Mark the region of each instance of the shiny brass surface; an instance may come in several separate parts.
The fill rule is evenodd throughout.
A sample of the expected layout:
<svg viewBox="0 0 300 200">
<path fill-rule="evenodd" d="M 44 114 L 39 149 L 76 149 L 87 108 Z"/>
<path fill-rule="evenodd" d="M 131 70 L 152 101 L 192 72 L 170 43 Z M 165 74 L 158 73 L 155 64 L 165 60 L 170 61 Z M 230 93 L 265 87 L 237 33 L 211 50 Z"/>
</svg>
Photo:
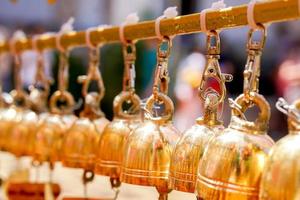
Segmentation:
<svg viewBox="0 0 300 200">
<path fill-rule="evenodd" d="M 194 125 L 183 133 L 183 137 L 181 137 L 176 146 L 173 152 L 170 167 L 169 184 L 172 189 L 184 192 L 194 193 L 197 177 L 197 172 L 199 164 L 201 164 L 201 159 L 203 155 L 205 149 L 207 145 L 211 138 L 216 136 L 220 134 L 223 130 L 223 125 L 218 125 L 210 127 L 203 123 L 203 119 L 200 119 L 197 124 Z"/>
<path fill-rule="evenodd" d="M 164 116 L 157 117 L 153 116 L 151 112 L 153 107 L 154 95 L 151 96 L 146 103 L 145 121 L 130 134 L 124 151 L 124 157 L 121 170 L 121 181 L 127 183 L 148 186 L 155 186 L 160 194 L 167 194 L 169 191 L 168 182 L 169 168 L 171 159 L 171 155 L 177 141 L 180 136 L 179 131 L 172 125 L 171 119 L 174 107 L 170 98 L 162 93 L 158 93 L 157 95 L 158 101 L 164 102 L 166 112 Z M 146 109 L 151 107 L 151 109 Z"/>
<path fill-rule="evenodd" d="M 254 9 L 254 17 L 256 22 L 264 24 L 265 23 L 278 22 L 296 19 L 300 17 L 298 10 L 298 0 L 275 0 L 273 1 L 267 1 L 257 2 Z M 208 11 L 206 18 L 207 30 L 214 30 L 230 28 L 248 25 L 247 16 L 247 5 L 242 5 L 238 6 L 225 8 L 218 11 Z M 200 13 L 196 13 L 190 15 L 180 16 L 170 19 L 165 19 L 161 20 L 160 30 L 162 35 L 167 36 L 188 34 L 200 32 L 201 31 L 200 20 Z M 127 40 L 133 40 L 156 38 L 155 29 L 155 22 L 154 20 L 138 23 L 133 25 L 129 25 L 124 28 L 124 35 Z M 119 27 L 111 27 L 103 30 L 100 28 L 97 30 L 91 32 L 91 41 L 93 45 L 119 41 Z M 64 48 L 86 45 L 84 30 L 79 32 L 72 32 L 62 35 L 62 44 Z M 43 36 L 37 40 L 37 46 L 40 50 L 52 48 L 56 48 L 55 36 Z M 29 38 L 17 42 L 16 47 L 17 51 L 24 51 L 32 48 L 32 43 Z M 9 51 L 9 46 L 8 42 L 0 42 L 0 52 Z"/>
<path fill-rule="evenodd" d="M 22 110 L 20 114 L 20 121 L 15 123 L 14 124 L 12 128 L 7 137 L 8 142 L 7 151 L 12 153 L 16 156 L 19 157 L 21 156 L 32 155 L 32 154 L 34 150 L 34 144 L 35 140 L 34 139 L 37 128 L 38 116 L 33 112 L 29 110 Z"/>
<path fill-rule="evenodd" d="M 289 134 L 281 139 L 273 146 L 271 150 L 265 167 L 263 172 L 260 190 L 260 200 L 295 200 L 300 198 L 300 185 L 299 181 L 300 175 L 300 163 L 299 159 L 300 153 L 300 126 L 299 119 L 296 120 L 290 116 L 288 116 Z M 298 114 L 300 107 L 300 101 L 298 100 L 291 105 L 296 109 Z"/>
<path fill-rule="evenodd" d="M 9 143 L 8 138 L 11 131 L 15 123 L 17 123 L 21 120 L 20 113 L 13 107 L 11 107 L 7 109 L 1 111 L 0 126 L 0 139 L 1 137 L 0 144 L 1 150 L 6 151 L 7 151 Z"/>
<path fill-rule="evenodd" d="M 36 135 L 35 150 L 34 159 L 40 162 L 53 162 L 61 160 L 62 152 L 62 145 L 63 139 L 67 130 L 68 130 L 77 118 L 73 115 L 63 115 L 49 114 L 43 121 L 40 126 L 38 130 Z"/>
<path fill-rule="evenodd" d="M 109 122 L 106 118 L 102 117 L 101 118 L 93 120 L 86 118 L 81 118 L 77 119 L 68 131 L 67 131 L 64 139 L 62 151 L 63 155 L 62 161 L 63 165 L 67 167 L 78 168 L 82 168 L 86 170 L 93 170 L 95 164 L 96 154 L 100 136 L 104 128 Z"/>
<path fill-rule="evenodd" d="M 260 110 L 258 117 L 255 122 L 251 122 L 244 119 L 233 107 L 231 121 L 228 128 L 219 136 L 212 139 L 204 153 L 202 160 L 202 164 L 199 167 L 196 188 L 197 195 L 199 199 L 222 200 L 250 200 L 258 199 L 259 191 L 259 186 L 261 179 L 262 171 L 267 161 L 268 153 L 274 142 L 267 134 L 268 122 L 270 115 L 270 108 L 264 97 L 256 93 L 251 93 L 251 103 L 258 106 Z M 235 101 L 241 108 L 242 114 L 250 105 L 244 95 L 240 95 Z"/>
<path fill-rule="evenodd" d="M 135 94 L 128 92 L 123 91 L 119 95 L 115 97 L 113 104 L 114 112 L 114 118 L 112 122 L 105 128 L 103 134 L 101 135 L 99 145 L 97 149 L 97 159 L 95 169 L 95 173 L 102 175 L 109 176 L 113 178 L 119 179 L 120 175 L 121 167 L 121 163 L 123 159 L 124 146 L 131 131 L 135 129 L 140 123 L 140 115 L 139 111 L 140 105 L 140 98 Z M 130 100 L 132 111 L 123 111 L 122 105 Z"/>
</svg>

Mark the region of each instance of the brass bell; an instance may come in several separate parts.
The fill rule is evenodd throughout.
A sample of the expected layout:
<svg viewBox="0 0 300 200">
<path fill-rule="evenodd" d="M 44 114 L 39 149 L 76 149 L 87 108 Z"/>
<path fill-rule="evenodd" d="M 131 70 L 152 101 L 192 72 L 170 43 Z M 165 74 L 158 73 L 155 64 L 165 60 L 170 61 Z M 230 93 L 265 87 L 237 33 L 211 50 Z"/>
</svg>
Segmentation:
<svg viewBox="0 0 300 200">
<path fill-rule="evenodd" d="M 72 109 L 74 105 L 74 101 L 72 95 L 65 91 L 62 94 L 60 91 L 56 91 L 51 97 L 50 102 L 50 109 L 51 113 L 44 119 L 39 128 L 36 134 L 36 138 L 34 154 L 34 160 L 41 162 L 51 162 L 60 161 L 62 156 L 61 147 L 62 149 L 62 143 L 66 132 L 71 126 L 77 118 L 72 113 Z M 60 102 L 62 102 L 65 104 L 63 108 L 56 105 Z"/>
<path fill-rule="evenodd" d="M 300 100 L 295 101 L 292 105 L 288 105 L 284 100 L 285 99 L 280 98 L 276 105 L 277 108 L 288 116 L 288 128 L 289 134 L 278 141 L 272 148 L 269 154 L 269 157 L 263 172 L 260 188 L 260 200 L 290 200 L 294 199 L 295 200 L 300 198 L 299 180 L 300 170 L 299 155 L 300 157 L 300 148 L 299 144 L 300 140 L 300 123 L 299 119 Z"/>
<path fill-rule="evenodd" d="M 85 98 L 84 110 L 80 114 L 80 118 L 76 120 L 69 130 L 67 132 L 64 139 L 63 146 L 63 155 L 62 162 L 64 166 L 68 167 L 77 168 L 81 168 L 92 171 L 94 168 L 99 140 L 100 136 L 103 132 L 104 128 L 109 122 L 105 117 L 104 113 L 100 109 L 99 105 L 104 95 L 104 90 L 105 90 L 100 72 L 98 68 L 99 63 L 98 61 L 99 53 L 99 49 L 91 49 L 90 56 L 90 64 L 87 76 L 80 76 L 78 80 L 83 84 L 82 93 Z M 99 92 L 88 92 L 88 88 L 91 81 L 96 81 L 98 88 Z"/>
<path fill-rule="evenodd" d="M 123 45 L 124 65 L 123 90 L 120 94 L 115 97 L 113 104 L 114 118 L 112 122 L 105 128 L 103 133 L 100 138 L 98 149 L 97 159 L 95 169 L 95 173 L 102 175 L 109 176 L 111 179 L 111 183 L 113 188 L 120 186 L 120 181 L 121 163 L 123 159 L 123 155 L 122 153 L 128 137 L 131 131 L 135 129 L 141 122 L 140 117 L 140 98 L 135 93 L 134 83 L 135 79 L 134 75 L 135 73 L 135 68 L 134 64 L 136 57 L 136 51 L 134 43 L 128 43 Z M 122 108 L 126 106 L 126 104 L 128 108 Z"/>
<path fill-rule="evenodd" d="M 263 169 L 266 163 L 269 151 L 274 143 L 272 139 L 267 135 L 268 123 L 270 116 L 270 107 L 268 103 L 262 95 L 258 94 L 258 79 L 260 71 L 259 59 L 263 45 L 257 45 L 251 41 L 251 36 L 254 30 L 249 30 L 248 47 L 248 58 L 244 75 L 244 94 L 238 96 L 235 101 L 231 101 L 232 115 L 229 127 L 224 130 L 219 136 L 213 138 L 208 144 L 201 161 L 199 167 L 196 186 L 196 190 L 198 199 L 223 200 L 235 200 L 258 199 L 259 191 L 259 186 Z M 244 114 L 246 110 L 255 105 L 260 109 L 257 119 L 253 122 L 247 120 Z M 263 42 L 265 37 L 264 29 L 262 29 L 263 33 Z"/>
<path fill-rule="evenodd" d="M 168 86 L 168 81 L 167 60 L 170 52 L 171 42 L 169 38 L 166 38 L 159 44 L 157 57 L 158 61 L 154 79 L 153 93 L 146 101 L 144 110 L 144 122 L 134 130 L 132 131 L 127 140 L 124 151 L 121 172 L 121 182 L 132 184 L 157 187 L 156 188 L 159 193 L 159 199 L 167 199 L 167 195 L 169 191 L 168 183 L 169 169 L 172 152 L 177 141 L 180 136 L 179 131 L 172 125 L 172 118 L 174 107 L 172 100 L 166 95 Z M 163 44 L 167 44 L 167 50 L 162 50 L 161 47 Z M 162 110 L 158 109 L 157 107 L 162 108 Z"/>
<path fill-rule="evenodd" d="M 200 97 L 204 102 L 204 117 L 197 119 L 196 124 L 184 132 L 182 137 L 178 142 L 173 152 L 170 167 L 170 173 L 169 177 L 170 181 L 170 188 L 184 192 L 194 193 L 197 177 L 198 166 L 201 165 L 201 158 L 206 147 L 211 138 L 217 136 L 224 129 L 223 124 L 218 118 L 218 114 L 217 112 L 219 105 L 221 105 L 225 99 L 226 93 L 225 81 L 232 81 L 232 76 L 223 74 L 221 73 L 218 61 L 220 52 L 220 39 L 217 32 L 210 32 L 207 37 L 208 44 L 209 44 L 214 37 L 217 46 L 208 45 L 208 48 L 207 63 L 204 70 L 199 89 L 200 91 Z M 217 91 L 208 84 L 208 81 L 212 81 L 213 79 L 218 82 L 220 91 Z M 212 49 L 216 50 L 212 55 Z"/>
<path fill-rule="evenodd" d="M 36 139 L 34 151 L 34 160 L 41 162 L 50 162 L 50 164 L 56 161 L 61 161 L 62 155 L 62 145 L 66 132 L 71 126 L 77 118 L 73 113 L 73 108 L 75 103 L 73 97 L 67 90 L 67 83 L 68 79 L 67 75 L 68 69 L 68 51 L 63 51 L 65 52 L 60 52 L 60 59 L 58 75 L 58 90 L 52 94 L 49 102 L 49 106 L 51 114 L 47 115 L 43 121 L 42 121 L 36 134 Z"/>
<path fill-rule="evenodd" d="M 5 139 L 7 134 L 6 134 L 8 127 L 6 127 L 11 125 L 7 125 L 14 119 L 14 116 L 16 112 L 12 109 L 10 107 L 13 101 L 13 100 L 10 94 L 3 92 L 2 91 L 2 87 L 0 83 L 0 92 L 1 90 L 0 97 L 0 150 L 4 150 L 4 148 L 3 148 L 7 141 Z"/>
<path fill-rule="evenodd" d="M 20 71 L 21 69 L 21 59 L 20 54 L 14 53 L 14 76 L 16 88 L 11 93 L 12 99 L 13 97 L 13 102 L 12 109 L 14 109 L 16 113 L 13 120 L 6 125 L 11 126 L 9 130 L 5 130 L 6 134 L 5 141 L 6 139 L 5 149 L 9 152 L 13 154 L 18 157 L 21 156 L 28 155 L 29 151 L 32 146 L 27 145 L 32 133 L 36 132 L 36 128 L 37 115 L 29 109 L 30 107 L 30 102 L 28 98 L 28 94 L 22 89 L 22 84 Z"/>
</svg>

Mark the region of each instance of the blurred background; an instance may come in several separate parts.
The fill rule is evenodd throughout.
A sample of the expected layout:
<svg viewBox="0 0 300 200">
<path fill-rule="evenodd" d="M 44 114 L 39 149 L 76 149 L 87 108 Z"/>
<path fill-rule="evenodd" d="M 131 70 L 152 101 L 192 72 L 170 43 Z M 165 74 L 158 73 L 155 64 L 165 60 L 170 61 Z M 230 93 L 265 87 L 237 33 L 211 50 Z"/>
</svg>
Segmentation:
<svg viewBox="0 0 300 200">
<path fill-rule="evenodd" d="M 154 19 L 162 14 L 163 10 L 169 6 L 177 6 L 180 15 L 184 15 L 199 12 L 203 9 L 210 7 L 212 1 L 208 0 L 112 0 L 58 0 L 53 4 L 48 4 L 46 0 L 17 0 L 13 1 L 4 0 L 0 2 L 0 32 L 9 39 L 15 31 L 21 29 L 29 36 L 47 32 L 57 32 L 62 24 L 66 22 L 72 15 L 75 19 L 75 30 L 82 30 L 102 24 L 117 25 L 121 24 L 129 13 L 137 12 L 140 17 L 141 21 Z M 282 96 L 290 103 L 300 97 L 300 23 L 295 21 L 269 25 L 266 47 L 263 52 L 261 66 L 262 70 L 260 80 L 260 93 L 264 95 L 270 103 L 272 110 L 269 133 L 273 139 L 277 140 L 287 133 L 286 124 L 286 117 L 276 110 L 274 106 L 278 98 Z M 197 91 L 203 69 L 206 61 L 205 55 L 205 34 L 193 34 L 191 35 L 179 36 L 174 39 L 171 59 L 169 65 L 171 79 L 169 93 L 176 106 L 174 121 L 176 127 L 183 131 L 194 124 L 196 118 L 202 115 L 202 106 Z M 246 59 L 246 44 L 248 27 L 221 31 L 221 57 L 220 61 L 222 72 L 231 74 L 235 77 L 231 83 L 227 83 L 228 97 L 234 98 L 243 92 L 243 72 Z M 120 44 L 108 44 L 101 49 L 101 63 L 100 67 L 106 89 L 105 98 L 101 101 L 101 106 L 108 119 L 112 119 L 112 99 L 122 90 L 123 58 Z M 136 89 L 141 98 L 146 98 L 151 94 L 152 80 L 156 62 L 156 40 L 149 40 L 137 42 L 136 81 Z M 76 48 L 71 51 L 69 90 L 80 104 L 81 100 L 81 85 L 76 82 L 77 76 L 86 73 L 88 64 L 88 53 L 86 48 Z M 36 53 L 28 51 L 22 54 L 22 77 L 25 89 L 33 82 L 36 68 Z M 0 63 L 0 75 L 3 82 L 4 90 L 8 92 L 14 88 L 12 77 L 13 68 L 11 55 L 2 53 Z M 74 183 L 68 186 L 63 185 L 63 190 L 72 193 L 82 193 L 79 188 L 81 172 L 74 176 L 72 170 L 58 171 L 63 168 L 59 168 L 54 180 L 63 180 L 62 182 Z M 58 53 L 52 50 L 45 52 L 47 75 L 56 81 L 58 63 Z M 138 194 L 136 188 L 128 189 L 120 188 L 127 191 L 119 199 L 152 199 L 153 195 L 157 195 L 154 188 L 146 195 L 147 190 L 140 189 Z M 113 192 L 104 190 L 109 188 L 109 183 L 105 186 L 93 185 L 91 190 L 98 194 L 111 196 Z M 230 118 L 230 109 L 226 100 L 222 117 L 226 126 Z M 244 0 L 225 0 L 226 6 L 233 6 L 249 2 Z M 172 199 L 188 199 L 173 192 L 171 192 Z M 57 87 L 55 83 L 51 86 L 51 92 L 55 91 Z M 253 116 L 255 111 L 251 111 L 248 115 Z M 76 187 L 70 187 L 77 183 Z"/>
<path fill-rule="evenodd" d="M 75 30 L 82 30 L 102 24 L 118 25 L 122 23 L 128 14 L 132 12 L 137 12 L 142 21 L 154 19 L 162 14 L 163 10 L 169 6 L 177 6 L 180 15 L 184 15 L 198 12 L 205 8 L 210 7 L 211 1 L 207 0 L 198 1 L 194 0 L 133 0 L 129 1 L 119 0 L 61 0 L 49 5 L 46 0 L 42 1 L 30 0 L 21 0 L 11 1 L 0 1 L 0 32 L 9 39 L 15 30 L 21 29 L 29 36 L 46 32 L 57 32 L 62 24 L 72 16 L 75 18 Z M 263 52 L 261 65 L 262 69 L 260 80 L 260 91 L 268 100 L 272 107 L 272 116 L 270 126 L 270 135 L 276 140 L 286 134 L 286 118 L 274 108 L 275 103 L 279 96 L 284 96 L 290 103 L 300 95 L 300 73 L 298 69 L 300 65 L 300 29 L 299 22 L 284 22 L 286 23 L 272 24 L 268 29 L 268 34 L 266 46 Z M 169 93 L 176 105 L 176 112 L 174 117 L 175 125 L 182 131 L 192 125 L 197 117 L 202 115 L 201 103 L 197 95 L 197 89 L 205 63 L 205 34 L 193 34 L 191 35 L 179 36 L 175 38 L 169 65 L 171 79 Z M 230 73 L 234 76 L 234 80 L 227 84 L 228 96 L 233 98 L 242 92 L 243 75 L 242 74 L 246 60 L 246 43 L 248 27 L 221 31 L 221 46 L 222 50 L 220 62 L 223 73 Z M 101 106 L 108 119 L 112 119 L 112 100 L 121 91 L 123 68 L 123 59 L 120 44 L 108 44 L 101 49 L 101 69 L 106 89 L 106 94 Z M 156 62 L 156 39 L 147 41 L 138 41 L 137 46 L 137 54 L 136 69 L 137 73 L 136 84 L 137 92 L 143 99 L 151 94 L 152 78 L 149 74 L 153 74 Z M 81 95 L 80 85 L 76 81 L 77 76 L 86 73 L 88 62 L 87 48 L 77 48 L 72 50 L 70 58 L 70 80 L 69 89 L 79 103 Z M 36 53 L 27 51 L 22 56 L 23 61 L 22 70 L 24 87 L 27 88 L 34 80 Z M 1 76 L 5 91 L 13 90 L 11 55 L 1 55 Z M 57 75 L 58 59 L 57 52 L 53 51 L 45 51 L 47 74 L 55 80 Z M 226 102 L 223 115 L 226 126 L 230 118 L 230 110 Z M 248 2 L 244 1 L 225 0 L 228 7 Z M 56 90 L 55 82 L 52 87 L 52 92 Z"/>
</svg>

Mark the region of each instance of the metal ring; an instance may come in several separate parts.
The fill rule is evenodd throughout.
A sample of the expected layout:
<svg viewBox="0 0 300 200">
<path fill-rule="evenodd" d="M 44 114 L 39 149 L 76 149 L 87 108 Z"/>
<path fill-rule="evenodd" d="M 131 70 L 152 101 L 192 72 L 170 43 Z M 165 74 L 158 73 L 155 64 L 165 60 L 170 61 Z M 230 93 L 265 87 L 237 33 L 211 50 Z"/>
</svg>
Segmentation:
<svg viewBox="0 0 300 200">
<path fill-rule="evenodd" d="M 155 95 L 151 95 L 147 100 L 145 106 L 145 110 L 147 110 L 147 112 L 145 114 L 145 118 L 151 120 L 155 122 L 161 122 L 163 123 L 171 120 L 173 116 L 174 109 L 174 105 L 171 99 L 166 95 L 160 92 L 158 92 L 156 97 L 153 96 Z M 163 116 L 153 116 L 152 114 L 152 110 L 154 106 L 155 102 L 157 102 L 157 101 L 161 102 L 165 105 L 164 110 L 165 108 L 165 115 Z"/>
<path fill-rule="evenodd" d="M 116 96 L 113 102 L 113 106 L 114 116 L 120 118 L 130 119 L 131 118 L 136 118 L 138 114 L 139 116 L 140 111 L 140 107 L 141 101 L 138 95 L 134 93 L 133 95 L 132 92 L 127 91 L 123 91 L 118 95 Z M 129 101 L 132 103 L 133 111 L 135 111 L 136 112 L 128 113 L 124 112 L 122 106 L 125 101 Z"/>
<path fill-rule="evenodd" d="M 250 108 L 253 103 L 260 109 L 260 114 L 259 112 L 258 117 L 256 120 L 257 123 L 265 124 L 268 123 L 268 122 L 270 118 L 270 106 L 269 104 L 263 96 L 257 93 L 253 92 L 250 93 L 251 98 L 251 102 L 249 102 L 249 99 L 244 96 L 246 95 L 242 94 L 236 98 L 235 102 L 239 105 L 240 105 L 241 110 L 239 111 L 233 108 L 232 111 L 232 115 L 240 117 L 240 111 L 243 113 L 249 108 Z"/>
<path fill-rule="evenodd" d="M 51 112 L 57 114 L 65 114 L 72 113 L 73 109 L 73 107 L 75 103 L 73 96 L 69 92 L 65 91 L 61 92 L 62 91 L 57 91 L 51 96 L 49 104 Z M 57 104 L 59 100 L 63 100 L 66 102 L 66 106 L 63 107 L 65 108 L 59 108 L 57 105 Z"/>
<path fill-rule="evenodd" d="M 217 31 L 213 30 L 207 33 L 207 42 L 206 40 L 207 48 L 207 52 L 208 54 L 219 55 L 220 53 L 220 37 Z M 213 44 L 213 40 L 215 40 L 215 44 Z"/>
<path fill-rule="evenodd" d="M 171 41 L 170 37 L 166 36 L 164 36 L 160 41 L 157 48 L 157 53 L 158 57 L 162 57 L 165 58 L 169 56 L 171 51 L 172 45 L 172 39 Z M 162 48 L 165 43 L 167 45 L 167 49 L 165 50 L 162 49 Z"/>
<path fill-rule="evenodd" d="M 247 48 L 250 49 L 259 50 L 263 49 L 263 48 L 265 44 L 267 33 L 265 26 L 261 24 L 258 24 L 259 29 L 255 29 L 251 28 L 248 33 Z M 262 33 L 261 37 L 259 41 L 255 41 L 253 40 L 253 36 L 254 32 L 257 32 L 255 31 L 260 31 Z"/>
</svg>

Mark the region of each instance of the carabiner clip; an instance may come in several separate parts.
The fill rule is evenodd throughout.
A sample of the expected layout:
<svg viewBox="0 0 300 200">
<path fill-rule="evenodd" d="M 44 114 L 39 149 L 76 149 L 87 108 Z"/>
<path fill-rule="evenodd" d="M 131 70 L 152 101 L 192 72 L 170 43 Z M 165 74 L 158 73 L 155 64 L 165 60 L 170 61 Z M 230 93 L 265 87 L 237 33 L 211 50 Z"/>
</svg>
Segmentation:
<svg viewBox="0 0 300 200">
<path fill-rule="evenodd" d="M 249 30 L 248 35 L 247 50 L 248 54 L 247 61 L 245 66 L 244 75 L 244 93 L 245 97 L 249 99 L 251 98 L 250 96 L 251 92 L 255 92 L 258 93 L 259 84 L 260 70 L 260 65 L 262 50 L 265 44 L 266 36 L 266 31 L 264 26 L 260 24 L 261 28 L 260 30 L 262 34 L 260 41 L 253 41 L 253 33 L 257 30 L 251 29 Z"/>
</svg>

